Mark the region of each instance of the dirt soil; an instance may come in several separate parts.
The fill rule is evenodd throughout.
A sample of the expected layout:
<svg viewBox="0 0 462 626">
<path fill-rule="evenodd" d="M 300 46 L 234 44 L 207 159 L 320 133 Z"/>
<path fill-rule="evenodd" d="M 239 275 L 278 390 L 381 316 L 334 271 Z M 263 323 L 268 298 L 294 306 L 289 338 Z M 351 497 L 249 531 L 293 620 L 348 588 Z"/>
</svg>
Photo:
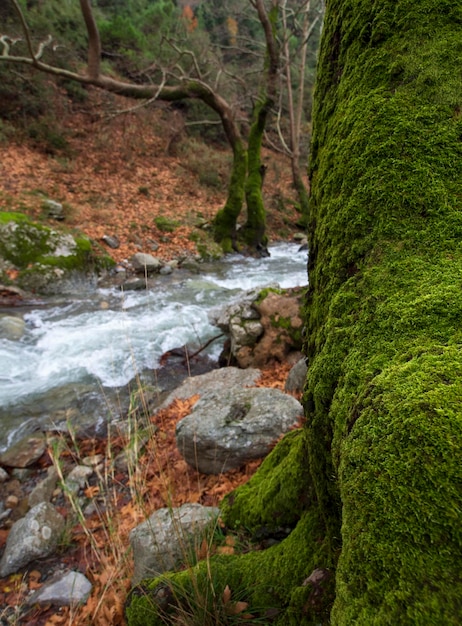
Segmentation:
<svg viewBox="0 0 462 626">
<path fill-rule="evenodd" d="M 61 105 L 60 134 L 66 145 L 58 149 L 51 125 L 45 127 L 39 146 L 31 142 L 0 143 L 0 210 L 20 210 L 53 226 L 44 209 L 44 199 L 50 199 L 63 203 L 65 211 L 65 226 L 78 229 L 99 242 L 104 235 L 116 236 L 120 242 L 120 248 L 108 251 L 118 263 L 139 251 L 152 252 L 153 242 L 159 246 L 154 254 L 166 261 L 197 252 L 195 243 L 189 238 L 200 222 L 210 221 L 225 202 L 227 173 L 229 169 L 230 153 L 226 146 L 213 150 L 205 150 L 201 143 L 181 135 L 174 150 L 180 156 L 169 156 L 168 150 L 172 151 L 172 138 L 177 138 L 175 117 L 161 109 L 139 110 L 114 116 L 107 113 L 109 104 L 102 101 L 106 96 L 95 93 L 91 103 L 77 110 Z M 263 158 L 268 168 L 265 178 L 264 194 L 267 211 L 267 230 L 270 241 L 290 239 L 300 215 L 295 210 L 288 160 L 279 154 L 264 149 Z M 172 232 L 165 232 L 154 223 L 159 218 L 180 223 Z M 118 98 L 115 102 L 118 111 L 127 110 L 133 103 Z M 206 186 L 200 182 L 204 178 L 213 179 L 214 186 Z"/>
</svg>

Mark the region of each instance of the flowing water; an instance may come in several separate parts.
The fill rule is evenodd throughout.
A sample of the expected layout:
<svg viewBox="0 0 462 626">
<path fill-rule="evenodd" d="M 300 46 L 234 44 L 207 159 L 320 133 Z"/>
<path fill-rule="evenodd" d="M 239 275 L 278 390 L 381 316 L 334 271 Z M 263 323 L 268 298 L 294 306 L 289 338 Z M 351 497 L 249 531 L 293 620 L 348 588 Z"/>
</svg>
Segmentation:
<svg viewBox="0 0 462 626">
<path fill-rule="evenodd" d="M 114 288 L 88 291 L 65 301 L 50 301 L 23 314 L 27 326 L 21 340 L 0 339 L 0 447 L 30 419 L 54 413 L 54 420 L 60 411 L 65 416 L 70 401 L 68 396 L 85 397 L 85 403 L 76 409 L 86 413 L 91 405 L 97 414 L 106 411 L 101 400 L 102 390 L 119 389 L 131 381 L 137 373 L 158 368 L 161 356 L 167 351 L 183 346 L 199 347 L 221 332 L 209 321 L 209 312 L 238 298 L 239 294 L 250 289 L 276 283 L 283 288 L 307 284 L 306 253 L 298 251 L 298 246 L 293 244 L 279 244 L 270 248 L 271 257 L 257 260 L 235 256 L 205 266 L 200 275 L 187 277 L 180 271 L 168 276 L 159 276 L 154 289 L 123 292 Z M 217 358 L 222 345 L 215 340 L 208 350 L 210 358 Z"/>
</svg>

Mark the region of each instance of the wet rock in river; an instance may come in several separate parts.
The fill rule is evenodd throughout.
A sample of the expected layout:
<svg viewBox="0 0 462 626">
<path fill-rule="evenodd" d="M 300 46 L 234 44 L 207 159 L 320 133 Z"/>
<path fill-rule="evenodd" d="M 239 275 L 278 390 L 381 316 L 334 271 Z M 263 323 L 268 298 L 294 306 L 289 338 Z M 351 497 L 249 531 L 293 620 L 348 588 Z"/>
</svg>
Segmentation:
<svg viewBox="0 0 462 626">
<path fill-rule="evenodd" d="M 26 324 L 23 318 L 21 317 L 6 315 L 2 315 L 0 318 L 0 338 L 3 338 L 11 340 L 19 340 L 23 336 L 25 329 Z"/>
</svg>

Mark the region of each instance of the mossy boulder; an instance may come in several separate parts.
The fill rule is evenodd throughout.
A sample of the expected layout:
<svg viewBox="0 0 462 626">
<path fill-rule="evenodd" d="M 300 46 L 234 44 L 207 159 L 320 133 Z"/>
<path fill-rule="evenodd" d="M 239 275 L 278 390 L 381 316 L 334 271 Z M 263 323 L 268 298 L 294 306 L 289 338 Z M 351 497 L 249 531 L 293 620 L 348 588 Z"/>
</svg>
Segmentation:
<svg viewBox="0 0 462 626">
<path fill-rule="evenodd" d="M 80 234 L 75 235 L 63 230 L 58 231 L 32 221 L 24 213 L 0 212 L 0 278 L 5 283 L 11 282 L 11 276 L 15 276 L 16 283 L 21 287 L 35 293 L 50 294 L 72 290 L 72 284 L 77 280 L 86 280 L 93 279 L 100 273 L 110 268 L 115 263 L 85 236 Z"/>
</svg>

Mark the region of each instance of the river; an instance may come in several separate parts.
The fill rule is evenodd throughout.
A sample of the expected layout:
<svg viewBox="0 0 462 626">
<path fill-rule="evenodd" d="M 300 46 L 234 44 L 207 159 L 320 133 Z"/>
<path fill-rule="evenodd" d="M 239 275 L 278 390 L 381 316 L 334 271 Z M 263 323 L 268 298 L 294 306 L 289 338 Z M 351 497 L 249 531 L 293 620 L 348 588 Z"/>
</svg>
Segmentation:
<svg viewBox="0 0 462 626">
<path fill-rule="evenodd" d="M 203 265 L 200 275 L 187 275 L 181 270 L 167 276 L 159 276 L 154 287 L 148 290 L 123 292 L 117 289 L 84 289 L 70 299 L 51 298 L 43 305 L 24 311 L 15 310 L 15 315 L 22 315 L 26 323 L 24 335 L 18 340 L 0 339 L 0 449 L 4 448 L 23 431 L 31 428 L 31 420 L 66 421 L 70 406 L 80 414 L 96 413 L 88 417 L 92 421 L 108 411 L 106 401 L 112 390 L 119 390 L 129 383 L 138 373 L 158 368 L 161 356 L 167 351 L 186 345 L 193 351 L 221 332 L 208 321 L 211 309 L 228 304 L 249 289 L 276 283 L 283 288 L 306 285 L 307 281 L 307 253 L 298 251 L 298 245 L 285 243 L 271 246 L 269 258 L 255 259 L 232 255 L 224 260 Z M 208 349 L 209 358 L 217 359 L 223 345 L 215 340 Z"/>
</svg>

